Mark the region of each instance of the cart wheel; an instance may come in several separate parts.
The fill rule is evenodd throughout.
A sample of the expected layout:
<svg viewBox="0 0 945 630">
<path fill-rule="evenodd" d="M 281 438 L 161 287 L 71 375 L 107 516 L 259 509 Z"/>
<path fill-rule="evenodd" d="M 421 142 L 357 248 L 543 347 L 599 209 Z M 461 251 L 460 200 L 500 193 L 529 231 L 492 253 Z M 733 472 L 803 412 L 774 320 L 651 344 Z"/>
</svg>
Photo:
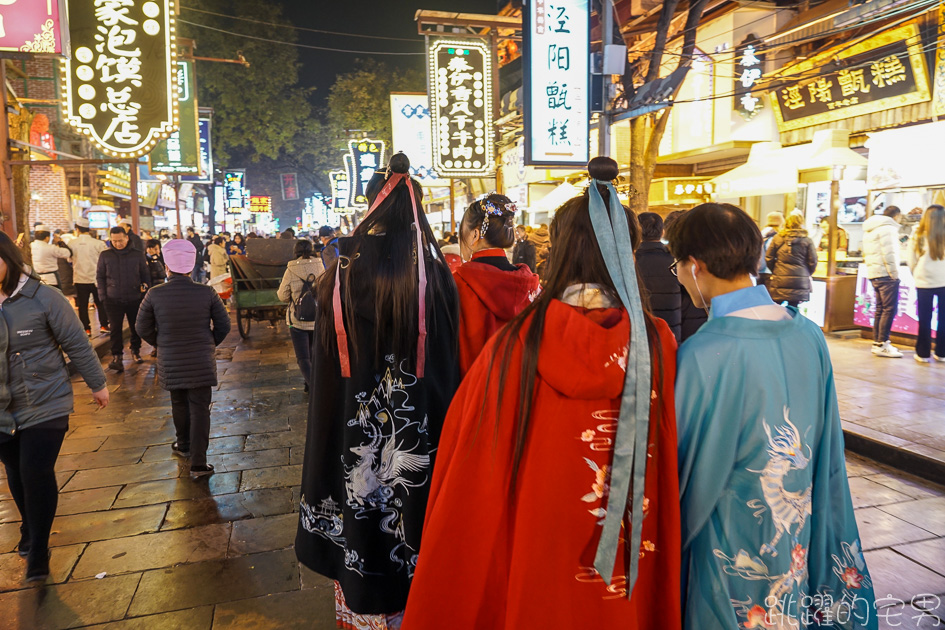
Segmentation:
<svg viewBox="0 0 945 630">
<path fill-rule="evenodd" d="M 244 339 L 249 338 L 252 320 L 248 313 L 244 315 L 242 309 L 237 309 L 236 314 L 237 324 L 240 336 Z"/>
</svg>

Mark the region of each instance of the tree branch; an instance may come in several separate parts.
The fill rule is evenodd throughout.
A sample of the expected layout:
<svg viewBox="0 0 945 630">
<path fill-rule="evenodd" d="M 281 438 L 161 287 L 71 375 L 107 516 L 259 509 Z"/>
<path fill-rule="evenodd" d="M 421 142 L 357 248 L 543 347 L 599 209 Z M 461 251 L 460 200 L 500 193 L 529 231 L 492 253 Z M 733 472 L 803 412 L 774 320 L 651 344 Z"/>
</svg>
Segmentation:
<svg viewBox="0 0 945 630">
<path fill-rule="evenodd" d="M 651 51 L 649 65 L 645 79 L 646 84 L 659 78 L 659 71 L 666 45 L 672 20 L 680 0 L 664 0 L 656 28 L 656 35 L 653 47 Z M 703 6 L 707 0 L 693 0 L 696 2 L 702 2 Z"/>
</svg>

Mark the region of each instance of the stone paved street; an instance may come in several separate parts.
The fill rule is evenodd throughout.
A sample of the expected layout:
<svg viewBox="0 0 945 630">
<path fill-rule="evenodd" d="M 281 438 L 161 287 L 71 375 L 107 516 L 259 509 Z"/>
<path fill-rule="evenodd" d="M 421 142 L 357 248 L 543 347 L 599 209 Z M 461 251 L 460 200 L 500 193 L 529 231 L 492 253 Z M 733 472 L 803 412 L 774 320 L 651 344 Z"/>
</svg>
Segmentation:
<svg viewBox="0 0 945 630">
<path fill-rule="evenodd" d="M 85 385 L 76 383 L 77 407 L 58 465 L 62 495 L 53 533 L 52 578 L 46 588 L 28 587 L 22 581 L 25 563 L 13 550 L 18 539 L 18 516 L 4 482 L 0 482 L 0 629 L 30 630 L 89 627 L 121 630 L 331 628 L 335 627 L 331 583 L 298 567 L 293 550 L 306 411 L 302 385 L 285 327 L 274 329 L 256 326 L 249 341 L 240 341 L 235 331 L 217 352 L 221 383 L 214 395 L 211 458 L 218 473 L 202 481 L 189 480 L 184 463 L 170 453 L 173 432 L 168 395 L 155 384 L 153 358 L 138 366 L 127 363 L 124 375 L 108 374 L 113 401 L 107 410 L 95 412 Z M 945 489 L 851 454 L 848 469 L 864 546 L 884 612 L 883 628 L 931 628 L 945 625 L 935 614 L 945 618 Z M 853 375 L 839 372 L 837 383 L 850 388 Z M 841 396 L 848 411 L 856 397 L 842 389 Z M 890 412 L 877 404 L 875 414 Z M 934 597 L 912 600 L 923 593 Z"/>
</svg>

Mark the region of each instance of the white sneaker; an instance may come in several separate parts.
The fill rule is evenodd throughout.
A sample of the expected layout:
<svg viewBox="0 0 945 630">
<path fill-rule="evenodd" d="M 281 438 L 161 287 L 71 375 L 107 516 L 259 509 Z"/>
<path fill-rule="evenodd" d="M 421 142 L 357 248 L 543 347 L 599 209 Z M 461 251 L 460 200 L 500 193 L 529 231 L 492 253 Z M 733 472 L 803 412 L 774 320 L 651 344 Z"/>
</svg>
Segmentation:
<svg viewBox="0 0 945 630">
<path fill-rule="evenodd" d="M 874 347 L 873 355 L 886 358 L 900 358 L 904 355 L 887 341 L 880 347 Z"/>
<path fill-rule="evenodd" d="M 877 355 L 878 355 L 883 348 L 885 344 L 876 344 L 874 343 L 871 348 L 871 350 L 872 354 Z"/>
<path fill-rule="evenodd" d="M 913 355 L 915 361 L 920 364 L 927 365 L 931 362 L 929 358 L 923 358 L 916 354 Z"/>
<path fill-rule="evenodd" d="M 932 355 L 935 361 L 938 362 L 945 363 L 945 357 L 941 357 L 937 355 L 934 354 Z"/>
</svg>

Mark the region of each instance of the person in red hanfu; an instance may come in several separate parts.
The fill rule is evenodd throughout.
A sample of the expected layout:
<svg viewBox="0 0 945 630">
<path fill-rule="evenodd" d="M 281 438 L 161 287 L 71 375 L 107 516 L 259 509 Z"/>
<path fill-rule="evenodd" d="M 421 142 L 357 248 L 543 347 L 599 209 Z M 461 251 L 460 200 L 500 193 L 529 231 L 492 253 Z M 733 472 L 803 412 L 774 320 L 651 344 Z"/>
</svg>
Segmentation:
<svg viewBox="0 0 945 630">
<path fill-rule="evenodd" d="M 507 322 L 520 312 L 537 297 L 540 291 L 538 276 L 525 265 L 511 265 L 504 250 L 514 245 L 516 206 L 505 196 L 493 193 L 482 197 L 468 207 L 460 224 L 460 242 L 463 258 L 469 261 L 453 272 L 460 299 L 460 320 L 459 343 L 461 374 L 465 374 L 481 352 L 487 341 Z"/>
<path fill-rule="evenodd" d="M 611 181 L 618 174 L 616 161 L 596 157 L 588 167 L 593 180 L 586 193 L 559 207 L 551 226 L 550 270 L 543 292 L 488 343 L 457 391 L 444 423 L 427 509 L 421 548 L 402 626 L 403 630 L 468 630 L 610 628 L 674 630 L 681 628 L 680 583 L 680 524 L 674 404 L 675 338 L 666 324 L 643 311 L 632 251 L 641 238 L 635 216 L 620 205 Z"/>
</svg>

